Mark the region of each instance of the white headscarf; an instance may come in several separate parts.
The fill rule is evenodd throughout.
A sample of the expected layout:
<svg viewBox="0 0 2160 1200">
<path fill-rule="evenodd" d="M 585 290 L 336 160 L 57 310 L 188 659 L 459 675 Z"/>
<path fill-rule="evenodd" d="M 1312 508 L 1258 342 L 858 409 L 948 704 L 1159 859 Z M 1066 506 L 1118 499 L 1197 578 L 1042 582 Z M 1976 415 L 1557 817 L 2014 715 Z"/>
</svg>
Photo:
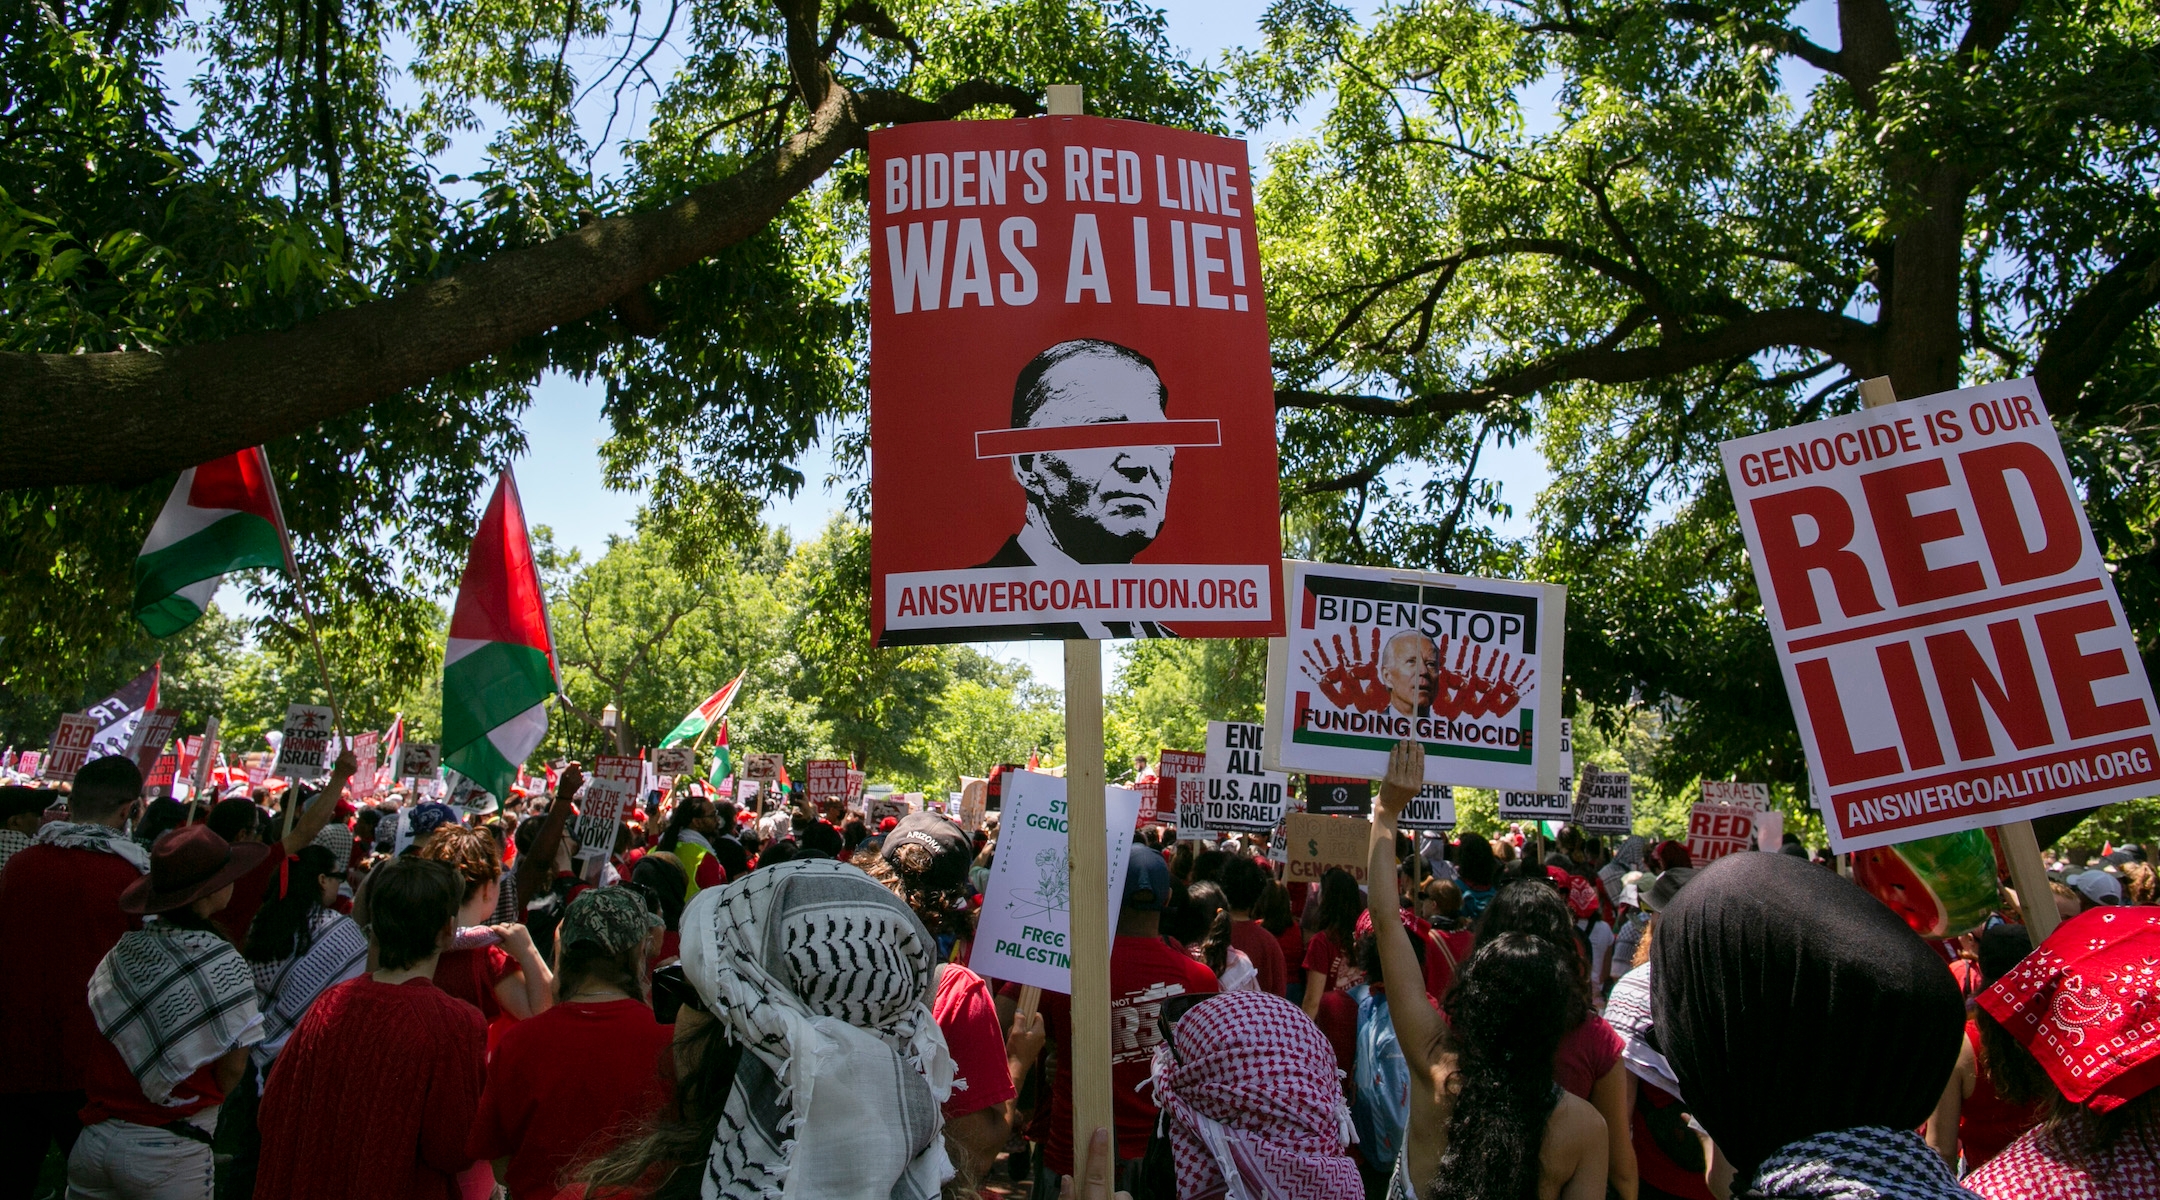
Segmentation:
<svg viewBox="0 0 2160 1200">
<path fill-rule="evenodd" d="M 937 944 L 908 906 L 857 868 L 829 860 L 804 860 L 759 869 L 725 886 L 703 890 L 687 906 L 680 921 L 684 974 L 744 1053 L 710 1153 L 701 1192 L 705 1200 L 932 1200 L 953 1171 L 944 1149 L 940 1107 L 951 1091 L 955 1068 L 930 1008 Z"/>
</svg>

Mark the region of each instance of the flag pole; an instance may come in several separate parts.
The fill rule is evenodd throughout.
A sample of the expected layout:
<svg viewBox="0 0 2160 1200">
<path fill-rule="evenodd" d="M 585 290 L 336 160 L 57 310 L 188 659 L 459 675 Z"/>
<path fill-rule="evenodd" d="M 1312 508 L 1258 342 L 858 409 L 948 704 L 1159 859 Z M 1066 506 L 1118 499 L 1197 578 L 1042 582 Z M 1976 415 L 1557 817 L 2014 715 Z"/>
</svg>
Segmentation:
<svg viewBox="0 0 2160 1200">
<path fill-rule="evenodd" d="M 344 738 L 340 707 L 320 641 L 315 618 L 305 593 L 293 551 L 290 533 L 273 475 L 270 470 L 265 447 L 259 446 L 254 449 L 260 458 L 264 476 L 275 515 L 288 577 L 292 581 L 301 610 L 332 712 L 333 730 L 342 744 Z"/>
</svg>

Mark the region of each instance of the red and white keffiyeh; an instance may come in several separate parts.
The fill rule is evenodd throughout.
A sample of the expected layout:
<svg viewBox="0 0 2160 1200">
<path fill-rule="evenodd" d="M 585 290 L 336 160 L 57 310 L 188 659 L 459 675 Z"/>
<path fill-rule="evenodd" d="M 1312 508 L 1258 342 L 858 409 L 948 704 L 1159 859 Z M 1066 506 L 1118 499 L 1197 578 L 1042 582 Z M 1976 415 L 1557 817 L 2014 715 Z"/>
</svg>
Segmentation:
<svg viewBox="0 0 2160 1200">
<path fill-rule="evenodd" d="M 1157 1045 L 1153 1067 L 1154 1096 L 1164 1113 L 1175 1160 L 1178 1196 L 1185 1200 L 1308 1200 L 1361 1198 L 1364 1193 L 1359 1171 L 1344 1151 L 1355 1135 L 1333 1051 L 1314 1023 L 1296 1006 L 1270 993 L 1246 991 L 1221 994 L 1192 1008 L 1174 1025 L 1173 1041 Z"/>
<path fill-rule="evenodd" d="M 1980 997 L 1978 1003 L 2032 1054 L 2066 1098 L 2104 1114 L 2160 1084 L 2160 908 L 2107 906 L 2091 910 L 2065 923 L 2033 953 Z"/>
</svg>

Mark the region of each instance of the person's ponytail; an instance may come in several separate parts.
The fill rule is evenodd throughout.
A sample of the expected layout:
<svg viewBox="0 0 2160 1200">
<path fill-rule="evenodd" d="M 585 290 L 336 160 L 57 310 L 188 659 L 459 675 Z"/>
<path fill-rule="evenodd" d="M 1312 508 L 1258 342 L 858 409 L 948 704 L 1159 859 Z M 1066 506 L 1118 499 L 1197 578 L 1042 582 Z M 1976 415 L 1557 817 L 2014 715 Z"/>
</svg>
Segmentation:
<svg viewBox="0 0 2160 1200">
<path fill-rule="evenodd" d="M 306 845 L 268 886 L 268 894 L 246 932 L 242 955 L 251 962 L 268 963 L 279 962 L 306 951 L 311 941 L 311 914 L 321 903 L 320 879 L 337 873 L 334 855 L 324 847 L 314 844 Z"/>
</svg>

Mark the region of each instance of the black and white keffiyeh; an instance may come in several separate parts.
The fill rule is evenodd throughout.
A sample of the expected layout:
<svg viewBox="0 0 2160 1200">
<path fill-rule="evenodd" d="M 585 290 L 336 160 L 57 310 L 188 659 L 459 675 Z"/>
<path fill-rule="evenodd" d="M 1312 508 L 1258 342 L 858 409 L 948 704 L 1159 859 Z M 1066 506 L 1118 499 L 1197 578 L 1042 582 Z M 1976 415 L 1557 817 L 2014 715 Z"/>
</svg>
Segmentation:
<svg viewBox="0 0 2160 1200">
<path fill-rule="evenodd" d="M 259 1071 L 265 1073 L 315 999 L 328 988 L 362 974 L 366 968 L 369 943 L 355 921 L 333 909 L 318 907 L 311 912 L 305 942 L 293 956 L 273 962 L 250 964 L 263 1015 L 263 1038 L 250 1053 Z"/>
<path fill-rule="evenodd" d="M 160 1105 L 175 1104 L 173 1089 L 197 1070 L 236 1046 L 256 1044 L 263 1036 L 257 993 L 248 962 L 218 933 L 154 924 L 123 935 L 94 971 L 88 985 L 88 1001 L 97 1024 L 139 1082 L 146 1098 Z"/>
<path fill-rule="evenodd" d="M 1960 1186 L 1941 1156 L 1912 1131 L 1866 1126 L 1812 1135 L 1782 1147 L 1763 1162 L 1751 1187 L 1741 1195 L 1769 1200 L 1977 1200 L 1975 1194 Z"/>
<path fill-rule="evenodd" d="M 906 904 L 851 865 L 807 859 L 755 870 L 736 882 L 699 892 L 680 918 L 684 973 L 744 1053 L 710 1153 L 701 1192 L 704 1199 L 931 1200 L 953 1171 L 943 1145 L 940 1106 L 950 1093 L 955 1068 L 929 1007 L 936 943 Z"/>
<path fill-rule="evenodd" d="M 41 827 L 33 840 L 37 844 L 73 849 L 83 849 L 112 854 L 126 860 L 139 871 L 147 873 L 150 865 L 150 851 L 120 830 L 103 825 L 61 821 L 49 823 Z"/>
</svg>

